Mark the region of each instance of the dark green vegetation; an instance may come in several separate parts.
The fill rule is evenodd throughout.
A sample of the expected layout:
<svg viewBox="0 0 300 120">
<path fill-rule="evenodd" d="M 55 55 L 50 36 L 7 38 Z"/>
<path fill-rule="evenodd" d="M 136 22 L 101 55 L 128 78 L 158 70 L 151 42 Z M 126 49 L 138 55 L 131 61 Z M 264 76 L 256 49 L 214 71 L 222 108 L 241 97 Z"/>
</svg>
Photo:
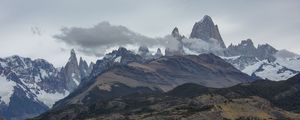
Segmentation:
<svg viewBox="0 0 300 120">
<path fill-rule="evenodd" d="M 170 95 L 181 97 L 191 97 L 209 93 L 218 94 L 222 95 L 228 98 L 243 98 L 251 96 L 258 96 L 260 97 L 268 100 L 275 105 L 281 108 L 289 111 L 300 112 L 300 74 L 297 75 L 285 81 L 281 81 L 275 82 L 277 81 L 262 80 L 258 80 L 251 83 L 245 83 L 233 86 L 234 87 L 216 89 L 212 88 L 208 88 L 200 85 L 192 84 L 186 84 L 178 87 L 168 93 Z"/>
<path fill-rule="evenodd" d="M 285 81 L 276 82 L 274 81 L 259 80 L 252 83 L 245 83 L 226 88 L 210 88 L 195 84 L 188 83 L 177 87 L 166 93 L 154 93 L 142 94 L 138 93 L 103 101 L 98 101 L 88 105 L 79 104 L 69 105 L 62 108 L 53 109 L 34 119 L 47 119 L 51 120 L 64 119 L 117 119 L 121 120 L 126 119 L 138 119 L 136 120 L 145 119 L 150 120 L 161 119 L 165 120 L 172 119 L 188 119 L 205 120 L 209 119 L 216 120 L 229 120 L 233 119 L 240 120 L 254 120 L 271 119 L 288 120 L 290 119 L 295 120 L 300 119 L 300 115 L 298 114 L 300 106 L 299 102 L 300 84 L 300 74 Z"/>
</svg>

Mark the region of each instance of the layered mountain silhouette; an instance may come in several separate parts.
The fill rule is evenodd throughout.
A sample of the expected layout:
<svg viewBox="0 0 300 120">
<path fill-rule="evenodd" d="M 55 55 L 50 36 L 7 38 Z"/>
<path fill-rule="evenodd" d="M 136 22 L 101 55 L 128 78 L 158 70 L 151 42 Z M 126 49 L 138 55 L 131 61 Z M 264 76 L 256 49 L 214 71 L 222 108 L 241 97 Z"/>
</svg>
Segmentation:
<svg viewBox="0 0 300 120">
<path fill-rule="evenodd" d="M 203 54 L 198 56 L 171 56 L 161 57 L 158 59 L 148 61 L 144 63 L 133 62 L 126 64 L 120 64 L 117 62 L 114 63 L 114 66 L 108 69 L 104 72 L 97 75 L 88 83 L 83 87 L 79 88 L 68 97 L 58 102 L 54 107 L 65 106 L 63 105 L 73 104 L 88 103 L 99 100 L 103 99 L 104 100 L 119 96 L 126 95 L 132 92 L 119 91 L 120 93 L 113 89 L 125 89 L 117 84 L 122 84 L 131 88 L 148 88 L 148 91 L 167 91 L 179 85 L 186 83 L 195 83 L 206 86 L 215 87 L 228 87 L 240 83 L 249 82 L 253 81 L 253 78 L 241 72 L 220 58 L 212 54 Z M 123 62 L 123 56 L 120 61 Z M 110 94 L 106 97 L 104 95 L 106 94 Z"/>
<path fill-rule="evenodd" d="M 181 85 L 166 93 L 152 93 L 144 94 L 137 93 L 104 101 L 90 102 L 87 104 L 75 104 L 51 110 L 34 119 L 52 120 L 50 119 L 159 119 L 163 120 L 174 119 L 195 119 L 200 120 L 214 119 L 218 120 L 227 119 L 251 120 L 270 119 L 299 119 L 300 115 L 292 112 L 300 112 L 299 94 L 300 92 L 300 74 L 299 74 L 285 81 L 275 82 L 277 81 L 260 80 L 250 83 L 243 83 L 227 88 L 213 88 L 207 87 L 197 84 L 189 83 Z"/>
<path fill-rule="evenodd" d="M 243 40 L 237 45 L 230 44 L 227 48 L 224 42 L 218 29 L 218 25 L 215 25 L 211 17 L 205 15 L 200 21 L 195 23 L 189 38 L 185 37 L 179 33 L 179 28 L 175 27 L 171 34 L 179 43 L 178 50 L 171 51 L 167 48 L 165 52 L 167 56 L 178 55 L 193 54 L 197 55 L 205 53 L 212 53 L 216 55 L 221 57 L 236 67 L 236 68 L 249 75 L 255 77 L 272 80 L 284 80 L 289 78 L 299 73 L 300 69 L 300 55 L 290 52 L 286 50 L 278 50 L 267 43 L 255 46 L 252 40 L 250 39 Z"/>
<path fill-rule="evenodd" d="M 279 50 L 268 44 L 255 46 L 251 39 L 243 40 L 239 44 L 226 46 L 221 36 L 219 29 L 210 16 L 205 15 L 200 21 L 195 23 L 189 37 L 180 34 L 179 28 L 175 27 L 169 36 L 179 44 L 170 48 L 157 48 L 156 52 L 152 53 L 147 46 L 143 45 L 135 52 L 122 47 L 107 54 L 93 63 L 88 64 L 83 58 L 78 59 L 75 50 L 71 50 L 70 57 L 65 66 L 61 68 L 56 68 L 50 63 L 42 59 L 35 60 L 18 56 L 13 56 L 5 58 L 0 58 L 0 89 L 0 114 L 0 118 L 13 119 L 22 119 L 41 115 L 33 119 L 49 119 L 53 120 L 62 119 L 158 119 L 237 119 L 241 120 L 258 119 L 295 119 L 299 118 L 299 90 L 300 55 L 284 50 Z"/>
</svg>

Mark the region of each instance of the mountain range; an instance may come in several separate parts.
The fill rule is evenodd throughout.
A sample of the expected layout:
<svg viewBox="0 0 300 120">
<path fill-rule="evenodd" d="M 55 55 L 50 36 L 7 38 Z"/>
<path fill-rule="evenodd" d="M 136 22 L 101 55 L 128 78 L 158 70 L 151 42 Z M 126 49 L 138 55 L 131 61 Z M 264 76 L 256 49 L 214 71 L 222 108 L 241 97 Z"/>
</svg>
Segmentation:
<svg viewBox="0 0 300 120">
<path fill-rule="evenodd" d="M 167 48 L 162 52 L 163 48 L 158 48 L 154 54 L 150 52 L 148 46 L 140 46 L 136 53 L 121 47 L 107 54 L 102 58 L 93 63 L 88 64 L 82 57 L 78 60 L 74 49 L 71 50 L 69 59 L 64 67 L 56 68 L 46 60 L 21 57 L 17 55 L 0 59 L 0 115 L 9 120 L 30 118 L 42 114 L 34 119 L 151 119 L 175 119 L 179 118 L 194 119 L 201 117 L 205 119 L 266 119 L 270 118 L 279 119 L 290 119 L 299 118 L 299 115 L 293 112 L 299 112 L 297 96 L 299 91 L 298 84 L 300 69 L 300 56 L 287 50 L 278 50 L 270 45 L 266 44 L 255 46 L 251 39 L 243 40 L 237 45 L 230 44 L 227 48 L 222 38 L 219 29 L 210 16 L 205 15 L 202 20 L 194 24 L 191 34 L 188 38 L 181 34 L 176 26 L 170 34 L 178 44 L 175 49 Z M 292 107 L 288 102 L 294 102 Z M 240 109 L 245 111 L 239 113 Z M 258 111 L 254 115 L 253 111 Z"/>
<path fill-rule="evenodd" d="M 71 56 L 66 66 L 60 69 L 55 68 L 52 64 L 43 59 L 39 59 L 31 60 L 33 59 L 17 56 L 13 56 L 5 58 L 0 58 L 0 99 L 0 115 L 8 119 L 23 119 L 23 118 L 35 116 L 51 108 L 54 103 L 60 99 L 64 98 L 76 88 L 79 84 L 81 79 L 87 76 L 91 70 L 91 69 L 84 60 L 80 59 L 80 63 L 78 64 L 75 52 L 72 49 Z"/>
<path fill-rule="evenodd" d="M 162 120 L 177 119 L 215 120 L 262 120 L 267 119 L 290 120 L 296 120 L 300 118 L 300 114 L 294 113 L 300 110 L 299 96 L 300 90 L 300 74 L 299 74 L 285 81 L 280 81 L 258 80 L 251 83 L 243 83 L 227 88 L 212 88 L 192 83 L 187 83 L 179 86 L 167 92 L 163 93 L 156 92 L 154 93 L 139 93 L 131 94 L 126 96 L 113 98 L 108 100 L 96 100 L 81 104 L 74 104 L 52 109 L 36 118 L 33 120 L 80 119 L 129 119 L 138 120 L 143 119 L 147 120 L 158 119 Z"/>
<path fill-rule="evenodd" d="M 286 50 L 278 50 L 270 45 L 266 43 L 261 45 L 255 46 L 251 39 L 243 40 L 237 45 L 230 44 L 228 47 L 226 47 L 222 38 L 219 31 L 218 26 L 214 24 L 213 20 L 209 16 L 205 15 L 201 21 L 195 23 L 189 39 L 180 34 L 177 27 L 174 28 L 172 35 L 174 37 L 178 40 L 180 44 L 178 48 L 177 52 L 166 51 L 166 56 L 168 53 L 187 54 L 193 54 L 212 53 L 216 55 L 221 57 L 236 67 L 236 68 L 249 75 L 255 77 L 272 80 L 284 80 L 289 78 L 299 73 L 300 69 L 300 55 L 294 53 Z"/>
</svg>

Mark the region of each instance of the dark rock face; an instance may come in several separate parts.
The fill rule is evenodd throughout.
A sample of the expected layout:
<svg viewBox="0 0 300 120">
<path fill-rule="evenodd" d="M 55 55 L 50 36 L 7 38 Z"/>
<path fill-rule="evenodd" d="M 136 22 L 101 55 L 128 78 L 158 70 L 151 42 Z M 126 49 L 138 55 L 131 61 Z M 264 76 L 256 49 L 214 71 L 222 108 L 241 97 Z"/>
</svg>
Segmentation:
<svg viewBox="0 0 300 120">
<path fill-rule="evenodd" d="M 66 81 L 67 89 L 70 91 L 72 91 L 80 84 L 81 80 L 80 72 L 77 59 L 76 54 L 73 48 L 71 51 L 69 60 L 64 68 L 61 70 L 63 77 Z"/>
<path fill-rule="evenodd" d="M 242 40 L 240 44 L 236 45 L 232 45 L 232 43 L 227 49 L 228 53 L 227 51 L 227 56 L 236 56 L 240 55 L 251 56 L 255 56 L 257 52 L 256 53 L 256 48 L 253 43 L 251 39 L 246 39 L 248 40 Z"/>
<path fill-rule="evenodd" d="M 101 60 L 97 60 L 96 64 L 93 67 L 93 69 L 90 76 L 91 78 L 91 79 L 99 74 L 100 74 L 109 69 L 115 65 L 122 64 L 127 64 L 133 62 L 143 63 L 144 61 L 144 60 L 141 56 L 136 54 L 131 51 L 130 51 L 125 48 L 121 47 L 117 50 L 115 50 L 110 53 L 105 55 L 105 57 Z"/>
<path fill-rule="evenodd" d="M 275 58 L 272 56 L 279 50 L 277 50 L 271 46 L 267 44 L 263 45 L 260 45 L 256 48 L 253 43 L 251 39 L 249 39 L 241 41 L 241 43 L 237 45 L 233 45 L 231 44 L 225 51 L 226 56 L 242 56 L 255 57 L 259 59 L 260 60 L 268 59 L 269 60 L 274 61 Z"/>
<path fill-rule="evenodd" d="M 91 72 L 90 66 L 87 64 L 87 62 L 80 57 L 79 67 L 81 79 L 82 78 L 88 77 Z"/>
<path fill-rule="evenodd" d="M 258 58 L 263 59 L 267 59 L 271 61 L 275 61 L 276 57 L 275 59 L 274 54 L 278 52 L 278 50 L 277 50 L 273 47 L 268 44 L 264 44 L 262 45 L 258 45 L 257 50 L 257 54 Z"/>
<path fill-rule="evenodd" d="M 210 16 L 205 15 L 201 21 L 195 23 L 194 25 L 191 33 L 190 38 L 196 38 L 201 39 L 210 43 L 215 41 L 210 40 L 212 39 L 215 39 L 220 46 L 222 48 L 226 48 L 225 44 L 219 32 L 218 27 L 219 26 L 215 25 Z"/>
<path fill-rule="evenodd" d="M 149 59 L 153 58 L 153 57 L 148 48 L 149 47 L 144 46 L 140 46 L 138 50 L 138 53 L 141 57 L 145 59 Z"/>
<path fill-rule="evenodd" d="M 180 41 L 184 38 L 184 36 L 180 34 L 178 29 L 179 28 L 175 27 L 172 32 L 171 35 L 175 38 Z"/>
<path fill-rule="evenodd" d="M 60 74 L 60 78 L 66 81 L 67 90 L 70 91 L 72 91 L 78 87 L 81 82 L 82 79 L 86 77 L 88 77 L 91 72 L 92 68 L 92 66 L 88 66 L 88 65 L 85 60 L 84 61 L 81 57 L 79 63 L 78 62 L 76 54 L 74 49 L 72 49 L 70 55 L 70 57 L 66 65 L 61 69 Z"/>
<path fill-rule="evenodd" d="M 158 48 L 156 54 L 155 52 L 154 58 L 159 58 L 163 56 L 163 55 L 160 48 Z"/>
</svg>

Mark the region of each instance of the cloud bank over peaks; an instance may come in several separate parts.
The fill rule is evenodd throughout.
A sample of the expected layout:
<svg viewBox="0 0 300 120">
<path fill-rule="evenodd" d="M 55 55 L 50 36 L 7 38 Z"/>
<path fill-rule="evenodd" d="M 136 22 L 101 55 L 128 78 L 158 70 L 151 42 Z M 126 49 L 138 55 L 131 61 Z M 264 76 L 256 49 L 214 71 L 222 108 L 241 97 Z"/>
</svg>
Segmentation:
<svg viewBox="0 0 300 120">
<path fill-rule="evenodd" d="M 108 22 L 102 22 L 90 28 L 73 27 L 69 28 L 65 27 L 61 29 L 61 33 L 53 36 L 58 40 L 62 42 L 69 46 L 73 47 L 79 51 L 87 55 L 103 56 L 110 49 L 121 46 L 130 49 L 134 49 L 138 48 L 137 46 L 144 46 L 160 48 L 165 49 L 163 48 L 168 48 L 175 49 L 179 42 L 171 36 L 167 36 L 160 38 L 152 38 L 144 36 L 138 33 L 134 32 L 123 26 L 112 25 Z"/>
</svg>

